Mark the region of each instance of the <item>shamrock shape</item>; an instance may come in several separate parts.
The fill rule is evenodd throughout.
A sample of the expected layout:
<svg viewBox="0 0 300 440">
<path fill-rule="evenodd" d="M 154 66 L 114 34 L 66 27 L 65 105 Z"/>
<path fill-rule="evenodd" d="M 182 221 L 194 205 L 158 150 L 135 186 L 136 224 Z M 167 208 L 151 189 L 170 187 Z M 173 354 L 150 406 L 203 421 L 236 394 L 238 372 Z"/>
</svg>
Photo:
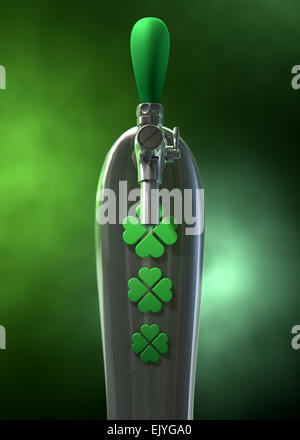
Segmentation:
<svg viewBox="0 0 300 440">
<path fill-rule="evenodd" d="M 168 350 L 168 337 L 166 333 L 160 332 L 160 327 L 156 324 L 149 325 L 145 324 L 140 327 L 140 332 L 132 334 L 132 349 L 135 354 L 140 354 L 140 358 L 144 363 L 153 362 L 157 362 L 160 358 L 160 354 L 165 354 Z"/>
<path fill-rule="evenodd" d="M 129 216 L 125 218 L 123 222 L 123 226 L 125 230 L 123 234 L 123 240 L 128 244 L 134 244 L 147 232 L 147 228 L 141 225 L 139 221 L 136 217 L 130 216 Z"/>
<path fill-rule="evenodd" d="M 144 267 L 138 271 L 139 278 L 131 278 L 128 282 L 129 291 L 128 296 L 129 300 L 133 302 L 138 302 L 138 307 L 140 311 L 144 313 L 151 312 L 156 313 L 160 311 L 162 307 L 162 302 L 169 302 L 172 298 L 172 294 L 171 290 L 172 286 L 172 281 L 168 278 L 162 278 L 161 280 L 162 273 L 160 269 L 155 267 L 151 269 Z"/>
<path fill-rule="evenodd" d="M 141 258 L 151 257 L 158 258 L 162 256 L 165 250 L 164 245 L 171 245 L 175 243 L 177 239 L 177 235 L 176 231 L 177 226 L 173 217 L 166 217 L 160 220 L 160 222 L 157 226 L 151 227 L 142 226 L 139 219 L 140 213 L 140 204 L 136 210 L 137 217 L 131 216 L 126 217 L 123 222 L 123 226 L 125 230 L 123 234 L 123 240 L 130 245 L 136 244 L 135 251 L 137 255 Z M 162 209 L 160 206 L 160 218 L 162 218 Z"/>
</svg>

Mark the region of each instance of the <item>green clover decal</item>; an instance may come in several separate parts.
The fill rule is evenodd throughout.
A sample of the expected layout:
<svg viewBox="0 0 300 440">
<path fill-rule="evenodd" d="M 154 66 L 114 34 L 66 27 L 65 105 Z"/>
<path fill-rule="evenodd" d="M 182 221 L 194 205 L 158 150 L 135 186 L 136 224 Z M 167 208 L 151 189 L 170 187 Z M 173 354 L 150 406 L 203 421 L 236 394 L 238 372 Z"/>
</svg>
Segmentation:
<svg viewBox="0 0 300 440">
<path fill-rule="evenodd" d="M 135 251 L 140 258 L 150 257 L 157 258 L 162 256 L 165 250 L 164 245 L 171 245 L 175 243 L 177 239 L 177 235 L 176 231 L 177 226 L 173 217 L 166 217 L 160 220 L 159 224 L 153 227 L 147 227 L 140 224 L 140 219 L 133 216 L 127 216 L 122 223 L 125 230 L 123 234 L 123 238 L 124 242 L 130 245 L 136 244 Z M 139 205 L 136 211 L 138 218 L 140 213 Z M 162 210 L 161 212 L 161 218 L 162 216 Z"/>
<path fill-rule="evenodd" d="M 129 291 L 128 296 L 129 300 L 133 302 L 138 302 L 138 307 L 140 311 L 144 313 L 151 312 L 156 313 L 160 311 L 162 307 L 162 302 L 169 302 L 172 298 L 172 294 L 171 290 L 172 286 L 172 281 L 168 278 L 162 278 L 161 280 L 162 273 L 160 269 L 155 267 L 151 269 L 144 267 L 138 271 L 139 278 L 131 278 L 128 282 Z"/>
<path fill-rule="evenodd" d="M 132 349 L 134 353 L 139 354 L 142 362 L 146 363 L 151 362 L 156 363 L 160 358 L 160 354 L 165 354 L 168 350 L 168 337 L 166 333 L 160 332 L 159 326 L 155 324 L 149 325 L 145 324 L 140 327 L 140 333 L 136 333 L 132 335 Z"/>
</svg>

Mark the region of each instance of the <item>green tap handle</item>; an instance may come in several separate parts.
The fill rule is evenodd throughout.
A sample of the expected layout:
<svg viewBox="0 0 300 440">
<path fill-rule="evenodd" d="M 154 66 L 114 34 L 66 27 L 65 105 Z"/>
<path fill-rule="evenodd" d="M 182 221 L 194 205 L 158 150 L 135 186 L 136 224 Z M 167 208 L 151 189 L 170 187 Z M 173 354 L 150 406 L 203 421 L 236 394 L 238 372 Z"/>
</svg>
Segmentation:
<svg viewBox="0 0 300 440">
<path fill-rule="evenodd" d="M 168 29 L 165 23 L 160 19 L 151 17 L 147 17 L 140 20 L 135 24 L 132 30 L 130 43 L 132 60 L 135 77 L 137 85 L 140 103 L 151 102 L 156 103 L 160 103 L 162 91 L 168 64 L 170 44 L 170 39 Z"/>
</svg>

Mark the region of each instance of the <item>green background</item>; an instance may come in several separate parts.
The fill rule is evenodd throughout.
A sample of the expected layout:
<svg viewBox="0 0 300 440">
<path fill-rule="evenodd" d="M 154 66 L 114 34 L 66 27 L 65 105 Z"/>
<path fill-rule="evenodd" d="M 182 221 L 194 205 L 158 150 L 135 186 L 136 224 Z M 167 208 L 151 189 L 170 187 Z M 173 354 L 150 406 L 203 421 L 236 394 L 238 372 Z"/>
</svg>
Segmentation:
<svg viewBox="0 0 300 440">
<path fill-rule="evenodd" d="M 97 181 L 103 159 L 115 139 L 135 122 L 137 96 L 129 53 L 129 35 L 134 22 L 145 16 L 157 16 L 167 23 L 171 36 L 171 55 L 163 97 L 167 126 L 179 125 L 183 137 L 191 147 L 198 162 L 205 188 L 206 218 L 206 241 L 195 406 L 195 418 L 246 418 L 297 418 L 300 410 L 300 352 L 291 349 L 291 327 L 300 322 L 298 227 L 298 190 L 299 186 L 298 137 L 300 92 L 291 88 L 291 67 L 300 63 L 300 4 L 295 0 L 216 0 L 179 2 L 174 0 L 105 2 L 93 1 L 51 1 L 38 2 L 2 2 L 0 8 L 0 63 L 7 69 L 7 90 L 0 90 L 0 235 L 1 257 L 0 323 L 7 329 L 7 350 L 0 351 L 0 419 L 79 418 L 106 418 L 105 397 L 94 254 L 94 206 Z"/>
</svg>

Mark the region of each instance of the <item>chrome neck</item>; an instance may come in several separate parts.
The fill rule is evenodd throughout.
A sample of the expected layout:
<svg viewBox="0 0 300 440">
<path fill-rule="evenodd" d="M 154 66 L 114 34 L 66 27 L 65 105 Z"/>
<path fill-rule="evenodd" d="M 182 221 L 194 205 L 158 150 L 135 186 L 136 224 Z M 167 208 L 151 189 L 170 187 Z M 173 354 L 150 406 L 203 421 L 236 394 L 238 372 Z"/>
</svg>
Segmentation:
<svg viewBox="0 0 300 440">
<path fill-rule="evenodd" d="M 151 125 L 162 126 L 163 124 L 164 111 L 164 107 L 161 104 L 157 103 L 142 103 L 137 106 L 136 114 L 137 116 L 137 125 L 139 126 L 151 124 Z"/>
<path fill-rule="evenodd" d="M 155 225 L 159 223 L 159 197 L 158 195 L 159 187 L 162 183 L 163 171 L 165 164 L 180 158 L 179 142 L 179 128 L 174 128 L 173 136 L 174 145 L 168 146 L 164 135 L 163 122 L 164 109 L 162 105 L 158 103 L 143 103 L 137 106 L 137 120 L 138 130 L 135 139 L 135 147 L 134 145 L 138 177 L 138 181 L 141 186 L 141 224 L 146 225 Z"/>
</svg>

